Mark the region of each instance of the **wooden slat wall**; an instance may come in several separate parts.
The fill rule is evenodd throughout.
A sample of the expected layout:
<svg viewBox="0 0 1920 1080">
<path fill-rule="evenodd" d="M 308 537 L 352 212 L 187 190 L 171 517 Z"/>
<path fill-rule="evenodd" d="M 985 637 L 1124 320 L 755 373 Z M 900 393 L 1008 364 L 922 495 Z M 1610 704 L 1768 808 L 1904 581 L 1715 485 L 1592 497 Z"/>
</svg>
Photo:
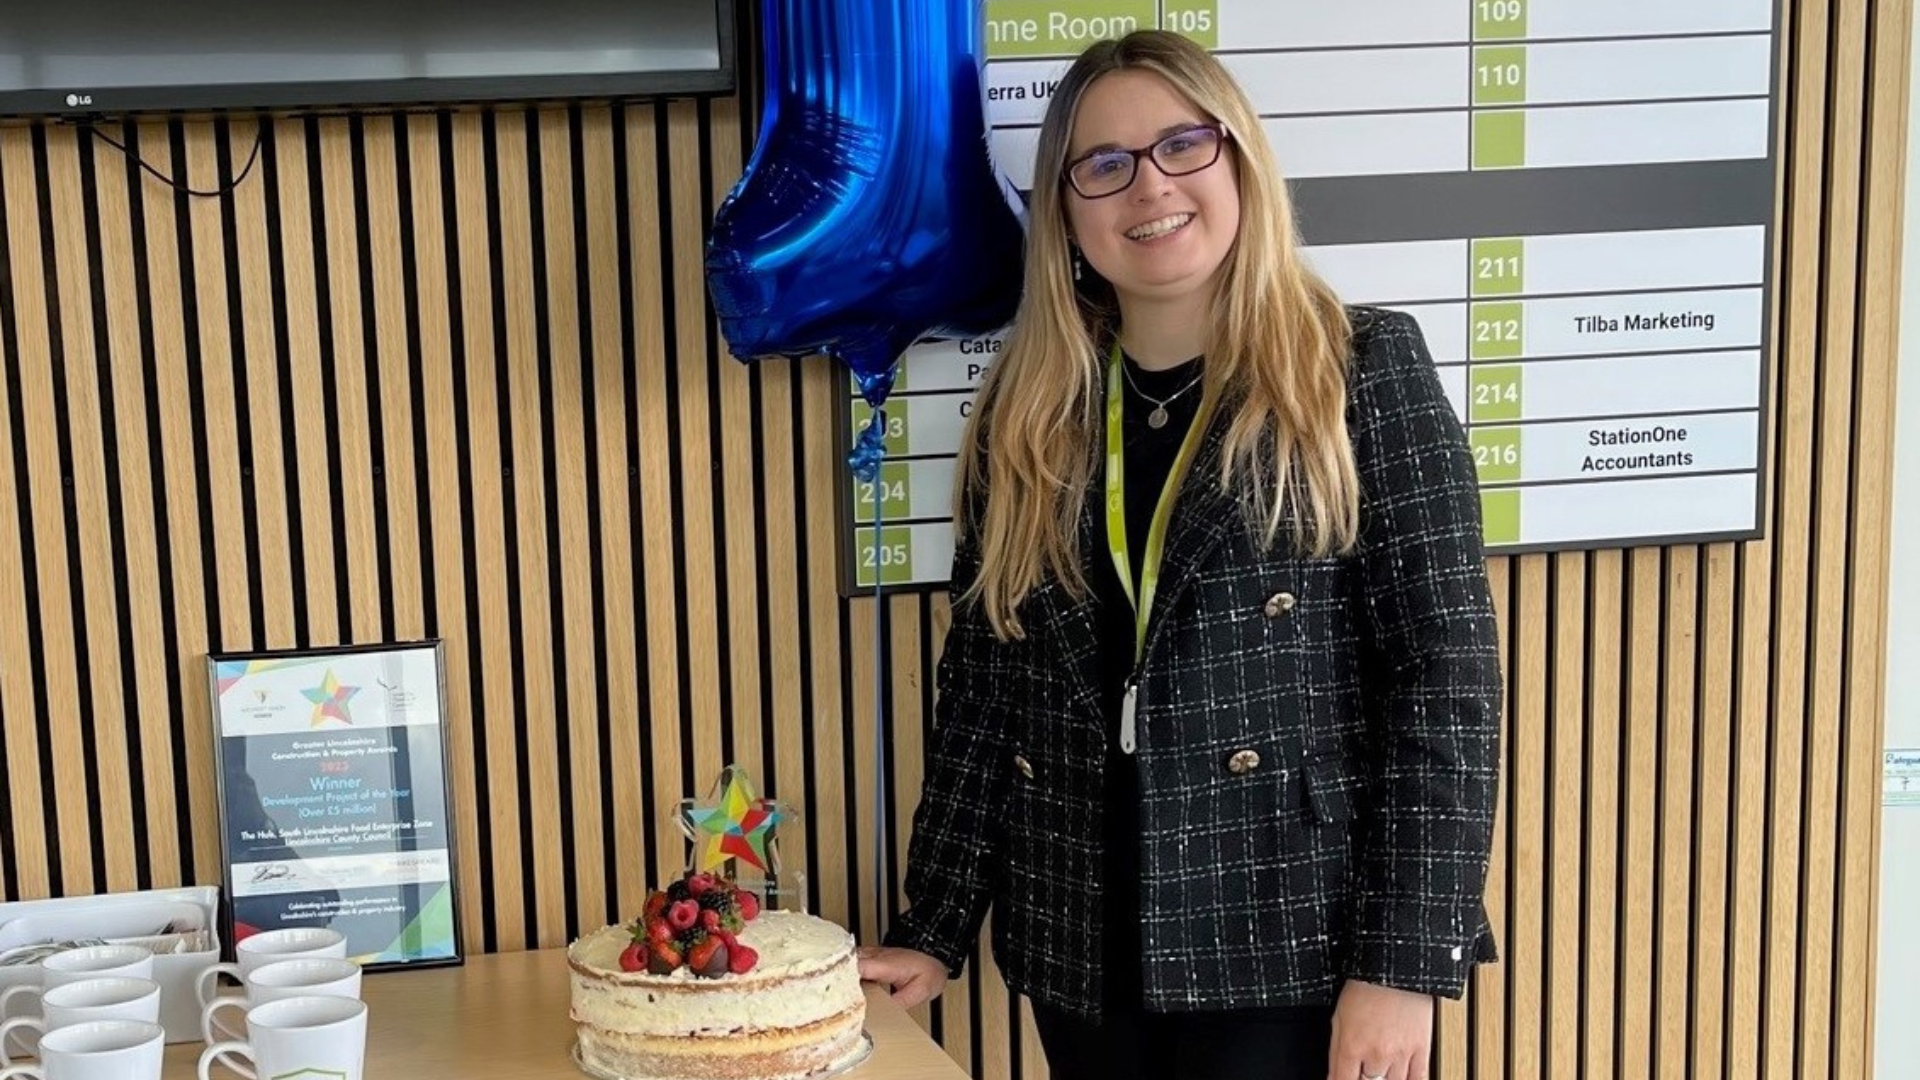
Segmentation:
<svg viewBox="0 0 1920 1080">
<path fill-rule="evenodd" d="M 876 839 L 897 879 L 919 784 L 945 600 L 920 596 L 846 602 L 836 594 L 834 408 L 845 382 L 824 364 L 733 363 L 707 314 L 701 274 L 702 229 L 750 150 L 753 100 L 342 118 L 145 122 L 105 130 L 159 170 L 202 190 L 237 184 L 213 198 L 176 193 L 85 130 L 45 125 L 0 128 L 0 782 L 0 896 L 19 899 L 219 879 L 204 654 L 222 650 L 444 637 L 464 933 L 475 951 L 549 946 L 631 912 L 681 856 L 663 809 L 737 759 L 804 812 L 798 836 L 818 911 L 876 935 Z M 1750 544 L 1530 556 L 1492 564 L 1510 676 L 1506 785 L 1489 897 L 1506 956 L 1437 1020 L 1436 1078 L 1865 1077 L 1870 1041 L 1879 732 L 1908 0 L 1797 0 L 1789 5 L 1767 539 Z M 921 1018 L 977 1077 L 1025 1080 L 1045 1075 L 1028 1012 L 1006 993 L 984 948 L 975 967 Z M 875 761 L 874 643 L 885 633 L 893 738 Z M 874 826 L 878 767 L 890 776 L 883 837 Z"/>
</svg>

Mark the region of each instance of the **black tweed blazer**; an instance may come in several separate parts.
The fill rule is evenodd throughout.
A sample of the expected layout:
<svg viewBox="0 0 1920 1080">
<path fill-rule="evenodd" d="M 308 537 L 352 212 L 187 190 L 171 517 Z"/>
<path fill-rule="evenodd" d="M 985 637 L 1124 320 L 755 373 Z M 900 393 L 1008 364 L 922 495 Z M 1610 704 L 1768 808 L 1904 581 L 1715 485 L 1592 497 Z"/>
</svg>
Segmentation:
<svg viewBox="0 0 1920 1080">
<path fill-rule="evenodd" d="M 1329 1003 L 1347 978 L 1457 998 L 1472 965 L 1497 955 L 1482 903 L 1497 795 L 1502 679 L 1482 551 L 1478 488 L 1468 447 L 1413 319 L 1398 313 L 1356 307 L 1348 418 L 1363 490 L 1361 543 L 1349 555 L 1302 559 L 1281 543 L 1263 552 L 1217 479 L 1225 426 L 1211 424 L 1176 504 L 1139 683 L 1141 882 L 1102 881 L 1103 750 L 1115 720 L 1101 712 L 1093 605 L 1045 582 L 1022 607 L 1026 639 L 1000 643 L 975 605 L 957 605 L 938 671 L 938 697 L 923 795 L 913 822 L 905 886 L 910 905 L 890 926 L 886 941 L 930 953 L 958 972 L 991 905 L 994 953 L 1010 987 L 1054 1007 L 1091 1014 L 1101 1000 L 1102 889 L 1137 888 L 1142 918 L 1145 1005 L 1163 1011 Z M 1096 484 L 1081 528 L 1084 558 L 1104 558 Z M 963 542 L 954 562 L 956 593 L 977 573 L 977 555 Z"/>
</svg>

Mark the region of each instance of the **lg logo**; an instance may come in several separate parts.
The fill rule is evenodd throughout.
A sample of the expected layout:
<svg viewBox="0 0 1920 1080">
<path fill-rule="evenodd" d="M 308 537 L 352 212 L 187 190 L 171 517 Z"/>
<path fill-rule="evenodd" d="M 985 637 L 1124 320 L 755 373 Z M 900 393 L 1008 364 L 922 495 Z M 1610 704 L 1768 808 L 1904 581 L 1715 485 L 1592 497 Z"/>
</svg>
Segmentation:
<svg viewBox="0 0 1920 1080">
<path fill-rule="evenodd" d="M 74 94 L 70 93 L 66 98 L 66 104 L 70 107 L 90 106 L 94 103 L 91 95 Z"/>
</svg>

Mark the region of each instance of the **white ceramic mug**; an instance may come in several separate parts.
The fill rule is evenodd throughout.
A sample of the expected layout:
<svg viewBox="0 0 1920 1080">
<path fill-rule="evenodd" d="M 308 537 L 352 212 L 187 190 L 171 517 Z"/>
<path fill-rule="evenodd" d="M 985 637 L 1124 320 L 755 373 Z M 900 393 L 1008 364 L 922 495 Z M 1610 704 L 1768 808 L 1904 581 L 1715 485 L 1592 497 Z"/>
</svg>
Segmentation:
<svg viewBox="0 0 1920 1080">
<path fill-rule="evenodd" d="M 243 994 L 217 996 L 202 1008 L 201 1029 L 205 1042 L 242 1038 L 241 1028 L 217 1021 L 215 1014 L 222 1008 L 231 1007 L 244 1012 L 251 1007 L 290 997 L 319 996 L 359 999 L 361 991 L 362 968 L 352 961 L 330 958 L 306 957 L 265 964 L 250 973 Z"/>
<path fill-rule="evenodd" d="M 340 1080 L 362 1080 L 367 1026 L 367 1007 L 357 999 L 300 995 L 251 1007 L 246 1016 L 249 1032 L 248 1039 L 214 1043 L 204 1050 L 198 1062 L 198 1080 L 211 1080 L 210 1071 L 217 1058 L 222 1060 L 247 1080 L 260 1076 L 275 1077 L 306 1075 L 324 1076 Z M 250 1070 L 225 1055 L 243 1056 L 254 1064 Z"/>
<path fill-rule="evenodd" d="M 39 984 L 21 984 L 0 993 L 0 1016 L 21 1010 L 8 1008 L 14 998 L 29 995 L 42 996 L 46 991 L 65 984 L 99 977 L 120 976 L 150 980 L 154 978 L 154 957 L 147 948 L 131 945 L 97 945 L 63 951 L 46 957 L 39 965 L 41 976 Z"/>
<path fill-rule="evenodd" d="M 260 932 L 241 940 L 235 947 L 236 962 L 215 964 L 203 971 L 196 982 L 197 997 L 203 1008 L 213 1000 L 218 988 L 218 976 L 223 973 L 233 976 L 244 985 L 253 971 L 266 964 L 289 959 L 307 957 L 344 958 L 346 954 L 346 937 L 337 931 L 324 928 L 296 927 Z"/>
<path fill-rule="evenodd" d="M 86 1022 L 104 1020 L 126 1020 L 150 1023 L 158 1023 L 160 1004 L 160 985 L 150 979 L 114 976 L 84 979 L 48 988 L 42 998 L 43 1015 L 15 1017 L 0 1025 L 0 1068 L 17 1064 L 5 1053 L 8 1037 L 12 1035 L 20 1046 L 27 1046 L 18 1033 L 33 1031 L 43 1036 L 46 1032 Z"/>
<path fill-rule="evenodd" d="M 40 1060 L 33 1064 L 13 1066 L 0 1071 L 0 1080 L 161 1080 L 165 1034 L 159 1024 L 124 1020 L 89 1021 L 49 1031 L 40 1041 Z"/>
</svg>

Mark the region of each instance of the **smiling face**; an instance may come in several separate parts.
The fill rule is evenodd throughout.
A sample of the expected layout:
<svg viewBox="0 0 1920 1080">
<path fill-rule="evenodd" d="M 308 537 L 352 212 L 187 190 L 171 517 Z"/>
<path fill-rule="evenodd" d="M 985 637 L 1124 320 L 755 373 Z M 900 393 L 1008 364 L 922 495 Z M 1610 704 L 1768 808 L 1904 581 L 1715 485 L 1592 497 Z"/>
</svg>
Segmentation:
<svg viewBox="0 0 1920 1080">
<path fill-rule="evenodd" d="M 1239 229 L 1240 205 L 1232 142 L 1227 141 L 1213 165 L 1182 176 L 1168 177 L 1147 154 L 1141 157 L 1132 184 L 1117 194 L 1089 200 L 1069 186 L 1061 191 L 1071 235 L 1094 270 L 1113 285 L 1123 311 L 1138 304 L 1207 299 Z M 1146 71 L 1122 70 L 1103 75 L 1090 85 L 1079 101 L 1066 158 L 1071 163 L 1099 149 L 1140 150 L 1178 132 L 1214 122 L 1161 77 Z"/>
</svg>

